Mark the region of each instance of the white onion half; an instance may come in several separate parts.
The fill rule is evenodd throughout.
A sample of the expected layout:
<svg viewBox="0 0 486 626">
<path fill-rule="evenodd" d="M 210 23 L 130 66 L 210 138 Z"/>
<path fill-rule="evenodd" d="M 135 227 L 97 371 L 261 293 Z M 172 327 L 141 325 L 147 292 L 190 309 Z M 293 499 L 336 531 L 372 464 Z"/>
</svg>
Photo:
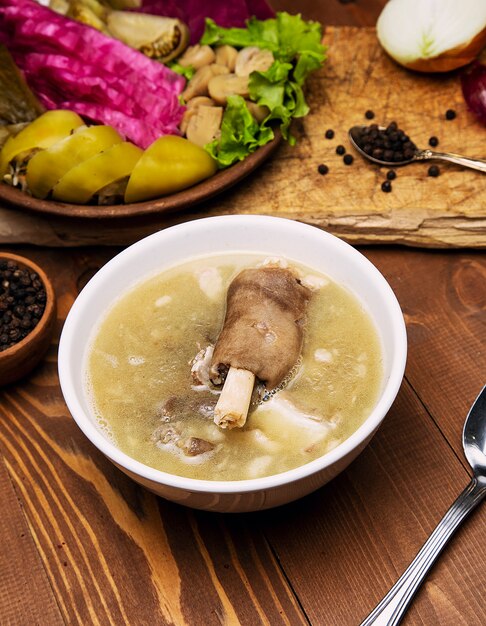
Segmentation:
<svg viewBox="0 0 486 626">
<path fill-rule="evenodd" d="M 445 72 L 465 65 L 475 58 L 486 44 L 486 0 L 389 0 L 377 20 L 377 35 L 381 44 L 388 54 L 399 63 L 414 70 L 426 72 Z"/>
</svg>

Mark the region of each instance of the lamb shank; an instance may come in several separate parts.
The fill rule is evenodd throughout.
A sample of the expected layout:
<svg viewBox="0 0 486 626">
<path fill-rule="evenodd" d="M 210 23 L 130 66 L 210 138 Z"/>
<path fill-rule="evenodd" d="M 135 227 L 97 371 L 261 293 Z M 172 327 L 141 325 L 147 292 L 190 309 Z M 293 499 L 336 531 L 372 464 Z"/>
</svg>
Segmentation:
<svg viewBox="0 0 486 626">
<path fill-rule="evenodd" d="M 267 390 L 275 389 L 287 376 L 298 359 L 302 348 L 305 313 L 311 292 L 290 269 L 271 266 L 242 270 L 231 283 L 228 290 L 226 314 L 222 330 L 216 343 L 211 363 L 210 375 L 213 383 L 218 384 L 225 380 L 223 388 L 214 413 L 214 422 L 223 428 L 242 427 L 246 421 L 255 379 L 263 383 Z"/>
</svg>

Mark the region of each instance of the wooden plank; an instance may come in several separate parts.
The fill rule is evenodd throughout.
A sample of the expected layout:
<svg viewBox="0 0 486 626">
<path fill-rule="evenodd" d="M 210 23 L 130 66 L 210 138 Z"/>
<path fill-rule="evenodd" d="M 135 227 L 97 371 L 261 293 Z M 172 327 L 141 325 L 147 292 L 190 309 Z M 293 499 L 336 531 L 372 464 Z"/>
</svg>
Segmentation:
<svg viewBox="0 0 486 626">
<path fill-rule="evenodd" d="M 451 73 L 438 78 L 411 72 L 399 67 L 381 50 L 373 28 L 328 27 L 324 41 L 329 47 L 329 58 L 323 69 L 310 77 L 307 91 L 311 113 L 294 127 L 299 140 L 297 146 L 282 145 L 270 160 L 231 190 L 200 205 L 174 215 L 150 216 L 134 219 L 92 221 L 77 219 L 45 218 L 5 207 L 0 208 L 0 242 L 30 242 L 46 245 L 65 246 L 99 244 L 127 244 L 161 228 L 200 217 L 225 214 L 267 214 L 299 220 L 319 226 L 353 243 L 395 243 L 423 247 L 486 247 L 486 188 L 483 174 L 446 164 L 441 167 L 442 175 L 436 179 L 427 176 L 428 164 L 418 163 L 400 169 L 391 193 L 382 193 L 381 184 L 385 179 L 385 171 L 357 156 L 352 166 L 346 166 L 335 152 L 336 145 L 343 144 L 351 152 L 346 131 L 355 124 L 365 123 L 364 112 L 371 107 L 376 113 L 375 122 L 384 123 L 396 120 L 420 147 L 427 147 L 430 135 L 439 136 L 441 149 L 483 157 L 483 128 L 466 108 L 457 74 Z M 455 121 L 446 121 L 444 114 L 449 107 L 458 111 Z M 329 165 L 329 172 L 325 177 L 317 173 L 320 162 Z M 327 128 L 335 129 L 335 138 L 331 141 L 324 138 Z"/>
<path fill-rule="evenodd" d="M 22 510 L 21 493 L 16 493 L 4 461 L 0 458 L 0 516 L 0 539 L 3 547 L 0 553 L 0 569 L 2 583 L 0 587 L 0 620 L 2 624 L 16 625 L 48 623 L 53 626 L 64 625 L 64 621 L 57 605 L 56 598 L 31 535 L 29 525 Z M 8 419 L 0 406 L 0 421 Z M 3 456 L 4 442 L 2 441 L 0 447 Z M 20 480 L 26 480 L 23 475 Z"/>
<path fill-rule="evenodd" d="M 270 626 L 274 624 L 309 624 L 262 534 L 259 523 L 252 523 L 252 516 L 211 514 L 198 511 L 190 511 L 161 501 L 160 505 L 172 549 L 180 567 L 182 586 L 182 595 L 187 624 L 216 623 L 264 624 Z M 205 575 L 204 568 L 209 572 L 213 585 L 206 583 L 202 589 L 198 580 Z M 198 593 L 204 594 L 199 599 Z"/>
<path fill-rule="evenodd" d="M 298 11 L 307 19 L 311 19 L 319 21 L 323 24 L 341 25 L 374 26 L 379 15 L 387 0 L 366 0 L 363 2 L 357 2 L 354 0 L 299 0 Z M 277 11 L 281 11 L 295 12 L 296 8 L 292 0 L 270 0 L 269 4 Z"/>
<path fill-rule="evenodd" d="M 409 349 L 406 377 L 458 455 L 462 459 L 462 446 L 461 439 L 463 423 L 472 402 L 486 382 L 486 353 L 484 349 L 486 338 L 486 256 L 473 251 L 451 251 L 445 256 L 428 251 L 418 251 L 401 256 L 398 263 L 395 249 L 375 249 L 365 250 L 365 255 L 380 269 L 392 286 L 402 306 L 407 326 Z"/>
</svg>

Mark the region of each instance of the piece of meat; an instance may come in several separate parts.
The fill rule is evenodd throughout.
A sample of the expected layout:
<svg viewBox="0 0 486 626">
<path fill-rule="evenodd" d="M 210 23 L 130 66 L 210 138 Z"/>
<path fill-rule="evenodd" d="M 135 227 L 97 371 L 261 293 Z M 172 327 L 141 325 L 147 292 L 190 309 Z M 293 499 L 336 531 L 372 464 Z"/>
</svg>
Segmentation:
<svg viewBox="0 0 486 626">
<path fill-rule="evenodd" d="M 211 380 L 216 381 L 222 372 L 230 367 L 250 371 L 271 390 L 279 385 L 299 358 L 303 340 L 303 328 L 306 307 L 311 293 L 309 289 L 303 286 L 291 270 L 279 267 L 261 267 L 254 269 L 246 269 L 239 273 L 229 286 L 227 297 L 227 308 L 223 328 L 216 343 L 211 363 Z"/>
<path fill-rule="evenodd" d="M 196 437 L 190 437 L 184 441 L 182 448 L 185 454 L 189 456 L 195 456 L 203 454 L 210 451 L 214 449 L 214 444 L 206 440 Z"/>
<path fill-rule="evenodd" d="M 182 427 L 178 424 L 171 425 L 163 424 L 153 432 L 153 438 L 159 445 L 170 446 L 174 446 L 182 452 L 185 456 L 194 457 L 205 454 L 214 450 L 216 444 L 198 437 L 189 436 L 185 436 L 182 431 Z"/>
<path fill-rule="evenodd" d="M 165 423 L 177 421 L 185 417 L 199 415 L 206 417 L 212 414 L 214 410 L 215 400 L 213 396 L 208 393 L 201 393 L 199 397 L 187 396 L 171 396 L 159 407 L 158 412 L 159 415 Z"/>
</svg>

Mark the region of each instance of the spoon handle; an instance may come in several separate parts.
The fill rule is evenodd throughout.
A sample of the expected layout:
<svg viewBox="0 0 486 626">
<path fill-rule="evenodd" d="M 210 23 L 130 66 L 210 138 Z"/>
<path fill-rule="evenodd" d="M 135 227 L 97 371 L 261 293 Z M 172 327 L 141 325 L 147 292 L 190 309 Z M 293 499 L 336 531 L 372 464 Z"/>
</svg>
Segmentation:
<svg viewBox="0 0 486 626">
<path fill-rule="evenodd" d="M 486 160 L 477 158 L 470 158 L 459 155 L 458 154 L 437 152 L 429 150 L 423 150 L 417 156 L 418 160 L 430 160 L 430 159 L 446 161 L 484 172 L 486 172 Z"/>
<path fill-rule="evenodd" d="M 442 550 L 454 532 L 466 516 L 476 507 L 486 494 L 486 479 L 475 476 L 446 513 L 407 569 L 387 594 L 362 623 L 361 626 L 396 626 L 402 619 L 414 595 Z"/>
</svg>

